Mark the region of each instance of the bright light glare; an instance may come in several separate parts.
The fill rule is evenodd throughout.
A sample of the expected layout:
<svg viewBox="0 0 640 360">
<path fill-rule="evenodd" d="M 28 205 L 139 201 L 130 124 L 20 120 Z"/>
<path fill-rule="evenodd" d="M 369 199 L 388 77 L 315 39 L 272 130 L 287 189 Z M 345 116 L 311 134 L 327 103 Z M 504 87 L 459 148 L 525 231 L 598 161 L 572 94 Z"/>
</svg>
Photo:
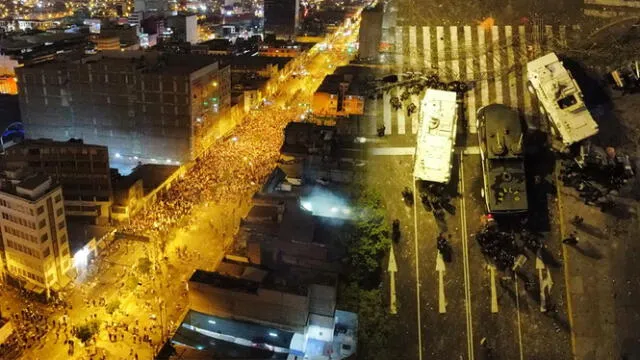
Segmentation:
<svg viewBox="0 0 640 360">
<path fill-rule="evenodd" d="M 216 325 L 215 324 L 217 323 L 213 320 L 208 320 L 208 323 Z"/>
<path fill-rule="evenodd" d="M 238 140 L 238 138 L 234 136 L 231 140 L 234 142 L 237 142 Z"/>
<path fill-rule="evenodd" d="M 356 137 L 355 142 L 358 143 L 364 143 L 366 142 L 366 138 L 364 137 Z"/>
<path fill-rule="evenodd" d="M 301 203 L 302 207 L 307 210 L 310 211 L 312 211 L 312 204 L 310 202 L 304 201 L 302 202 Z"/>
<path fill-rule="evenodd" d="M 121 158 L 121 154 L 120 153 L 116 153 L 115 156 L 117 158 Z"/>
<path fill-rule="evenodd" d="M 274 337 L 278 337 L 278 334 L 274 332 L 269 332 L 269 336 Z"/>
<path fill-rule="evenodd" d="M 89 250 L 85 248 L 82 248 L 75 253 L 73 257 L 73 262 L 74 266 L 78 269 L 85 269 L 88 263 Z"/>
</svg>

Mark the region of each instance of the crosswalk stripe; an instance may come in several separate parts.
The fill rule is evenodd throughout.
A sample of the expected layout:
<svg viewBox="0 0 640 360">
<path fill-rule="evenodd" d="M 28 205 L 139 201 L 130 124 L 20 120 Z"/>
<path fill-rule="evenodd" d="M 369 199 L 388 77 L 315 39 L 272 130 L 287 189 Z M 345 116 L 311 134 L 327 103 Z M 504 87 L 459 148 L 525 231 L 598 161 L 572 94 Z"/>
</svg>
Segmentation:
<svg viewBox="0 0 640 360">
<path fill-rule="evenodd" d="M 423 26 L 423 49 L 424 65 L 425 71 L 429 71 L 431 68 L 431 42 L 430 27 L 426 26 Z"/>
<path fill-rule="evenodd" d="M 472 31 L 470 26 L 465 26 L 463 29 L 464 35 L 464 39 L 466 78 L 468 80 L 474 80 L 474 55 L 472 41 Z M 465 108 L 465 113 L 467 121 L 467 125 L 470 133 L 477 133 L 476 122 L 475 87 L 474 87 L 465 93 L 465 101 L 463 105 Z"/>
<path fill-rule="evenodd" d="M 515 59 L 513 45 L 513 30 L 512 26 L 505 26 L 505 37 L 507 49 L 507 66 L 511 69 L 515 64 Z M 518 107 L 517 95 L 517 91 L 516 72 L 514 68 L 508 75 L 509 99 L 509 105 L 514 108 Z"/>
<path fill-rule="evenodd" d="M 444 82 L 460 79 L 469 81 L 471 87 L 464 95 L 464 110 L 461 116 L 461 130 L 473 133 L 477 132 L 476 125 L 477 109 L 491 103 L 503 103 L 514 108 L 522 109 L 527 121 L 530 122 L 538 112 L 538 106 L 535 98 L 527 91 L 526 63 L 530 59 L 541 54 L 541 51 L 553 51 L 575 40 L 579 27 L 568 25 L 546 25 L 537 23 L 529 26 L 494 26 L 488 29 L 478 26 L 409 26 L 390 29 L 389 34 L 396 47 L 395 55 L 390 54 L 395 61 L 397 72 L 414 71 L 424 65 L 427 74 L 435 70 Z M 386 134 L 399 135 L 416 134 L 419 124 L 419 110 L 409 116 L 406 111 L 411 102 L 419 108 L 421 98 L 424 94 L 410 96 L 409 100 L 404 101 L 400 110 L 394 110 L 390 102 L 391 96 L 399 96 L 405 89 L 398 88 L 390 91 L 379 99 L 371 99 L 373 113 L 369 116 L 363 129 L 375 133 L 378 127 L 384 125 Z M 545 126 L 544 122 L 539 126 Z"/>
<path fill-rule="evenodd" d="M 560 46 L 565 47 L 567 46 L 566 35 L 566 26 L 564 25 L 560 25 L 559 28 L 559 42 Z"/>
<path fill-rule="evenodd" d="M 498 26 L 492 26 L 491 30 L 492 32 L 492 50 L 493 68 L 494 76 L 493 76 L 495 87 L 495 103 L 504 103 L 502 88 L 503 84 L 502 80 L 502 76 L 500 74 L 502 66 L 500 59 L 501 59 L 500 52 L 501 52 L 500 45 L 500 37 L 499 30 Z"/>
<path fill-rule="evenodd" d="M 489 100 L 489 88 L 487 76 L 487 52 L 485 40 L 485 29 L 481 27 L 477 27 L 478 43 L 478 48 L 477 54 L 479 58 L 479 68 L 481 79 L 480 85 L 481 99 L 481 106 L 484 104 L 488 104 Z"/>
<path fill-rule="evenodd" d="M 420 97 L 417 95 L 413 95 L 412 93 L 411 98 L 411 102 L 416 105 L 417 109 L 412 115 L 411 118 L 411 122 L 412 134 L 417 134 L 418 131 L 419 121 L 420 108 L 421 104 Z"/>
<path fill-rule="evenodd" d="M 409 29 L 409 39 L 410 53 L 409 51 L 410 57 L 410 64 L 412 69 L 415 69 L 417 66 L 417 57 L 418 59 L 417 45 L 416 26 L 410 26 Z"/>
<path fill-rule="evenodd" d="M 531 101 L 530 96 L 526 96 L 530 93 L 527 88 L 527 81 L 528 83 L 526 68 L 522 73 L 523 98 L 524 104 L 524 116 L 528 124 L 532 116 Z M 518 30 L 520 39 L 526 39 L 526 31 L 525 26 L 519 26 Z M 520 42 L 521 53 L 526 57 L 527 51 L 527 45 L 525 41 Z"/>
<path fill-rule="evenodd" d="M 446 67 L 445 60 L 445 53 L 444 49 L 445 45 L 444 34 L 444 27 L 440 26 L 436 26 L 436 31 L 437 55 L 438 63 L 438 71 L 445 71 Z"/>
<path fill-rule="evenodd" d="M 399 68 L 401 72 L 404 72 L 404 51 L 402 37 L 402 27 L 396 27 L 395 30 L 395 42 L 396 64 Z"/>
<path fill-rule="evenodd" d="M 547 51 L 551 50 L 555 47 L 553 36 L 553 27 L 550 25 L 545 25 L 545 43 Z"/>
<path fill-rule="evenodd" d="M 459 54 L 458 49 L 459 51 L 458 36 L 458 26 L 451 26 L 450 28 L 451 54 L 451 63 L 452 75 L 451 73 L 452 78 L 457 79 L 461 78 L 459 59 Z"/>
<path fill-rule="evenodd" d="M 397 131 L 396 133 L 400 135 L 404 135 L 406 133 L 405 118 L 405 114 L 408 103 L 404 102 L 402 108 L 396 111 L 394 111 L 396 120 L 395 122 L 397 125 Z M 403 91 L 399 88 L 395 88 L 396 93 L 396 97 L 397 95 L 399 97 L 402 92 Z"/>
<path fill-rule="evenodd" d="M 391 125 L 392 127 L 391 118 L 391 111 L 390 100 L 391 96 L 390 93 L 385 92 L 383 95 L 383 124 L 385 128 L 385 134 L 387 135 L 391 134 Z"/>
</svg>

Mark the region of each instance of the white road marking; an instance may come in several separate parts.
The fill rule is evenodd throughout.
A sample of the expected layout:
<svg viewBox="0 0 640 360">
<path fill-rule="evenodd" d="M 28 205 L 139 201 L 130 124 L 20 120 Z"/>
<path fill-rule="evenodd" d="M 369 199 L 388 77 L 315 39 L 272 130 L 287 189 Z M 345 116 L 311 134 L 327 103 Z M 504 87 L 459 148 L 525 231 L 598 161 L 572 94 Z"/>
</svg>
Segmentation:
<svg viewBox="0 0 640 360">
<path fill-rule="evenodd" d="M 513 45 L 513 39 L 512 26 L 507 25 L 509 26 L 505 26 L 505 36 L 507 48 L 507 66 L 510 70 L 508 77 L 509 98 L 510 106 L 515 109 L 519 108 L 518 107 L 516 73 L 514 67 L 515 63 L 515 59 Z"/>
<path fill-rule="evenodd" d="M 444 27 L 440 26 L 436 26 L 436 36 L 437 52 L 438 66 L 438 70 L 441 76 L 446 75 L 445 51 L 444 50 L 445 46 L 444 33 Z"/>
<path fill-rule="evenodd" d="M 543 271 L 544 271 L 546 266 L 545 265 L 543 261 L 538 257 L 536 257 L 536 268 L 538 271 L 539 280 L 540 300 L 540 310 L 541 312 L 545 312 L 547 311 L 546 304 L 546 297 L 544 283 Z"/>
<path fill-rule="evenodd" d="M 417 312 L 416 316 L 417 320 L 418 340 L 418 360 L 422 360 L 422 337 L 421 316 L 420 293 L 420 284 L 419 261 L 418 236 L 417 213 L 417 206 L 418 202 L 417 195 L 416 182 L 414 179 L 413 184 L 414 203 L 413 208 L 414 230 L 414 247 L 415 261 L 416 287 L 416 296 Z"/>
<path fill-rule="evenodd" d="M 547 51 L 554 48 L 553 39 L 553 26 L 549 25 L 545 25 L 545 31 L 544 29 L 545 35 L 545 47 Z"/>
<path fill-rule="evenodd" d="M 369 154 L 375 156 L 404 156 L 409 155 L 413 156 L 415 153 L 415 147 L 381 147 L 377 148 L 372 148 L 369 150 Z"/>
<path fill-rule="evenodd" d="M 516 310 L 518 337 L 519 352 L 520 356 L 520 360 L 524 360 L 524 356 L 522 336 L 521 321 L 520 310 L 519 299 L 518 280 L 518 276 L 514 274 L 514 288 L 516 299 Z"/>
<path fill-rule="evenodd" d="M 501 55 L 501 51 L 499 42 L 500 38 L 499 27 L 497 26 L 492 26 L 491 32 L 492 34 L 492 53 L 493 65 L 494 77 L 493 75 L 496 95 L 495 96 L 495 103 L 504 104 L 502 87 L 503 86 L 501 70 L 502 70 Z"/>
<path fill-rule="evenodd" d="M 496 276 L 496 269 L 495 265 L 491 264 L 487 265 L 489 271 L 490 281 L 490 286 L 491 292 L 490 290 L 491 298 L 491 312 L 493 313 L 498 313 L 497 291 L 495 278 Z"/>
<path fill-rule="evenodd" d="M 566 34 L 566 26 L 564 25 L 560 25 L 559 28 L 559 44 L 563 47 L 567 47 Z"/>
<path fill-rule="evenodd" d="M 534 53 L 536 57 L 541 55 L 541 51 L 540 44 L 541 41 L 540 36 L 540 31 L 541 31 L 540 27 L 537 23 L 533 25 L 533 45 Z"/>
<path fill-rule="evenodd" d="M 471 304 L 470 281 L 468 246 L 467 232 L 466 209 L 465 195 L 464 178 L 464 173 L 463 156 L 460 156 L 460 163 L 459 174 L 460 178 L 459 182 L 460 192 L 460 212 L 461 230 L 464 278 L 465 302 L 465 308 L 467 331 L 466 330 L 467 342 L 468 360 L 474 360 L 474 352 L 473 329 Z"/>
<path fill-rule="evenodd" d="M 390 278 L 390 314 L 397 314 L 397 301 L 396 292 L 395 275 L 398 270 L 395 256 L 393 246 L 391 246 L 390 251 L 390 255 L 388 267 L 387 271 L 388 271 Z"/>
<path fill-rule="evenodd" d="M 489 92 L 487 76 L 487 59 L 485 37 L 485 29 L 479 26 L 477 27 L 478 43 L 478 50 L 477 52 L 479 60 L 479 67 L 480 75 L 482 79 L 480 83 L 481 101 L 480 106 L 484 106 L 489 104 Z"/>
<path fill-rule="evenodd" d="M 463 154 L 466 155 L 478 155 L 480 154 L 480 150 L 478 146 L 470 146 L 463 149 Z"/>
<path fill-rule="evenodd" d="M 523 111 L 526 123 L 530 123 L 530 119 L 531 119 L 533 115 L 532 110 L 532 103 L 531 98 L 532 94 L 528 91 L 528 87 L 527 85 L 528 81 L 527 76 L 526 65 L 522 72 L 522 78 L 524 111 Z M 526 30 L 525 26 L 519 26 L 518 29 L 520 41 L 520 48 L 521 56 L 527 57 L 528 52 L 527 47 L 527 42 L 522 40 L 526 38 Z"/>
<path fill-rule="evenodd" d="M 471 26 L 464 26 L 464 37 L 466 72 L 466 80 L 474 80 L 474 70 L 473 61 L 474 57 L 473 52 Z M 465 113 L 467 117 L 467 125 L 470 133 L 474 134 L 477 132 L 476 125 L 476 108 L 475 89 L 472 88 L 465 92 L 466 104 L 465 109 Z"/>
<path fill-rule="evenodd" d="M 402 108 L 397 111 L 396 112 L 396 116 L 398 128 L 398 134 L 403 135 L 406 133 L 405 123 L 406 111 L 408 104 L 407 102 L 403 102 L 403 104 Z M 398 92 L 397 95 L 399 96 L 400 95 L 400 91 L 398 88 Z"/>
<path fill-rule="evenodd" d="M 446 270 L 445 263 L 442 255 L 440 251 L 437 251 L 436 264 L 436 271 L 438 274 L 438 289 L 439 295 L 438 299 L 439 307 L 439 313 L 446 313 L 446 305 L 447 305 L 444 286 L 444 274 Z"/>
<path fill-rule="evenodd" d="M 409 51 L 410 57 L 410 62 L 411 70 L 414 71 L 417 67 L 417 55 L 418 57 L 417 49 L 417 45 L 416 26 L 410 26 L 409 29 L 409 41 L 410 53 Z"/>
<path fill-rule="evenodd" d="M 399 68 L 400 72 L 403 73 L 404 71 L 404 52 L 402 32 L 402 27 L 398 26 L 395 29 L 395 56 L 396 64 Z"/>
<path fill-rule="evenodd" d="M 432 69 L 431 58 L 431 48 L 430 27 L 426 26 L 422 27 L 423 32 L 423 36 L 424 66 L 426 71 L 430 71 Z"/>
<path fill-rule="evenodd" d="M 385 128 L 385 134 L 387 135 L 391 134 L 391 125 L 392 127 L 391 118 L 391 111 L 392 111 L 390 102 L 391 96 L 392 95 L 388 92 L 384 92 L 383 95 L 383 124 Z"/>
<path fill-rule="evenodd" d="M 455 79 L 461 78 L 460 65 L 459 54 L 458 31 L 458 26 L 450 26 L 451 54 L 451 71 L 452 69 L 451 77 Z"/>
<path fill-rule="evenodd" d="M 411 119 L 412 134 L 417 134 L 419 125 L 419 121 L 420 113 L 421 102 L 419 96 L 417 95 L 412 94 L 411 97 L 411 103 L 415 104 L 417 108 L 417 110 L 412 114 Z"/>
</svg>

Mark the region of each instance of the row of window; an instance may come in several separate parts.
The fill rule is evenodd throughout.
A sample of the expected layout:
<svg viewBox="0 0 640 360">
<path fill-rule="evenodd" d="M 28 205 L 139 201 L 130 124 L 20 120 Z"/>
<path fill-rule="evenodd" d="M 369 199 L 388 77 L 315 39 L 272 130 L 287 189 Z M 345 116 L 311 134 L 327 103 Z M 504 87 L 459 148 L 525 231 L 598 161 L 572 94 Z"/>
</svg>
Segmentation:
<svg viewBox="0 0 640 360">
<path fill-rule="evenodd" d="M 36 229 L 36 225 L 35 222 L 29 221 L 19 217 L 9 214 L 3 212 L 2 214 L 2 218 L 10 221 L 20 225 L 26 227 L 33 229 Z"/>
<path fill-rule="evenodd" d="M 7 239 L 6 244 L 7 242 L 7 246 L 13 249 L 31 256 L 38 259 L 42 259 L 41 258 L 40 252 L 30 248 L 30 247 L 22 245 L 22 244 Z M 46 255 L 45 257 L 49 255 L 48 248 L 47 249 Z"/>
<path fill-rule="evenodd" d="M 29 155 L 52 154 L 59 154 L 63 155 L 67 154 L 98 155 L 105 157 L 107 156 L 107 150 L 100 150 L 93 148 L 88 148 L 84 147 L 78 148 L 73 147 L 65 148 L 64 147 L 58 148 L 49 148 L 45 147 L 43 148 L 36 148 L 24 149 L 9 151 L 9 154 L 15 154 L 19 151 L 23 154 L 28 153 Z"/>
<path fill-rule="evenodd" d="M 35 274 L 32 273 L 24 270 L 24 269 L 11 265 L 9 265 L 9 269 L 12 274 L 16 274 L 30 279 L 38 282 L 44 284 L 44 278 Z"/>
<path fill-rule="evenodd" d="M 20 238 L 31 242 L 38 245 L 38 241 L 36 237 L 32 235 L 22 231 L 6 225 L 4 227 L 4 232 Z M 46 233 L 41 237 L 42 241 L 46 241 L 48 239 L 48 235 Z"/>
<path fill-rule="evenodd" d="M 30 208 L 23 205 L 8 201 L 4 199 L 0 199 L 0 205 L 4 207 L 27 215 L 34 216 L 34 211 Z M 43 213 L 44 211 L 44 206 L 41 206 L 37 208 L 37 214 L 39 215 Z"/>
</svg>

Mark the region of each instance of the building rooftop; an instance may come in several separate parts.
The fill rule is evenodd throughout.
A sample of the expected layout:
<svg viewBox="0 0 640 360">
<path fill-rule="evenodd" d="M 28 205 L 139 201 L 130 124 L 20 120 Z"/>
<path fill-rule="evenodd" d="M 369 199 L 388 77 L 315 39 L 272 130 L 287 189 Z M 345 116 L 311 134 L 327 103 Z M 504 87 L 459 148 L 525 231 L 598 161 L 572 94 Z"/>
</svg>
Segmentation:
<svg viewBox="0 0 640 360">
<path fill-rule="evenodd" d="M 190 55 L 165 54 L 155 51 L 104 51 L 94 55 L 76 54 L 70 57 L 61 57 L 51 61 L 27 66 L 27 68 L 32 67 L 47 69 L 58 69 L 62 66 L 74 64 L 105 63 L 117 64 L 134 67 L 137 71 L 145 73 L 176 75 L 188 75 L 209 65 L 218 64 L 218 60 L 214 56 L 189 54 Z"/>
<path fill-rule="evenodd" d="M 224 275 L 216 272 L 212 272 L 198 269 L 193 274 L 189 280 L 191 282 L 200 283 L 213 286 L 215 287 L 229 290 L 256 294 L 260 286 L 260 282 L 256 281 L 238 278 L 228 275 Z"/>
<path fill-rule="evenodd" d="M 44 45 L 50 43 L 64 42 L 65 41 L 82 39 L 87 37 L 87 34 L 75 33 L 57 33 L 46 32 L 30 35 L 26 35 L 14 36 L 0 40 L 0 50 L 8 51 L 19 50 L 25 48 L 31 48 Z"/>
<path fill-rule="evenodd" d="M 145 193 L 158 187 L 168 178 L 180 168 L 179 166 L 175 165 L 149 164 L 144 164 L 136 167 L 127 177 L 131 179 L 131 184 L 141 178 L 143 182 L 143 188 L 145 189 Z"/>
<path fill-rule="evenodd" d="M 5 193 L 20 197 L 28 201 L 35 201 L 51 190 L 59 186 L 58 184 L 54 182 L 50 176 L 42 174 L 33 174 L 25 177 L 21 180 L 17 182 L 15 180 L 11 181 L 5 181 L 2 185 L 1 191 Z"/>
<path fill-rule="evenodd" d="M 364 67 L 348 66 L 337 67 L 333 74 L 326 76 L 321 84 L 315 92 L 324 92 L 332 94 L 338 94 L 341 83 L 347 83 L 348 85 L 346 92 L 349 95 L 363 95 L 368 88 L 367 83 L 371 74 L 372 74 L 370 69 Z"/>
</svg>

